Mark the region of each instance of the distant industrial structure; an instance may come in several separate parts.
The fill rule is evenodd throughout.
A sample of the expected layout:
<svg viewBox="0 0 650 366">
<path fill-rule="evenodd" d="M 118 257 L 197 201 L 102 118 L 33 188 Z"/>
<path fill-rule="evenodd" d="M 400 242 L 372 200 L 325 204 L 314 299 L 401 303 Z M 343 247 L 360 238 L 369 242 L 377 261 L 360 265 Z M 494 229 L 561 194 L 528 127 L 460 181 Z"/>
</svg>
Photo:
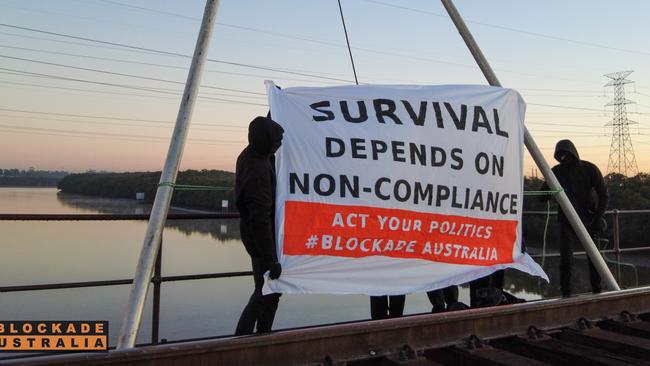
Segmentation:
<svg viewBox="0 0 650 366">
<path fill-rule="evenodd" d="M 633 176 L 638 174 L 638 168 L 629 131 L 629 125 L 637 123 L 628 119 L 627 114 L 626 105 L 634 102 L 625 98 L 625 85 L 634 82 L 625 78 L 634 71 L 628 71 L 617 72 L 604 75 L 604 76 L 613 80 L 604 86 L 614 86 L 614 98 L 606 106 L 614 106 L 612 120 L 604 126 L 612 126 L 612 139 L 608 163 L 607 174 L 612 173 L 618 173 L 627 176 Z"/>
</svg>

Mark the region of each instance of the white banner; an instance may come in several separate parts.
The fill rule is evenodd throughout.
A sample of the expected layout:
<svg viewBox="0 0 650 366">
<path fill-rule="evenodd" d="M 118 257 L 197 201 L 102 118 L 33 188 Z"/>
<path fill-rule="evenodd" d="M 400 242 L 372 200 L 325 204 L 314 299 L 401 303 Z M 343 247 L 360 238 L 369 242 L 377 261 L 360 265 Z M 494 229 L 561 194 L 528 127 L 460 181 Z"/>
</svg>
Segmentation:
<svg viewBox="0 0 650 366">
<path fill-rule="evenodd" d="M 521 218 L 523 203 L 523 128 L 525 102 L 515 90 L 480 85 L 307 87 L 279 89 L 270 81 L 266 84 L 272 117 L 285 129 L 283 143 L 276 156 L 277 180 L 276 215 L 277 252 L 284 271 L 278 280 L 266 280 L 264 292 L 393 295 L 421 292 L 467 282 L 505 268 L 514 268 L 548 280 L 542 269 L 526 254 L 521 254 Z"/>
</svg>

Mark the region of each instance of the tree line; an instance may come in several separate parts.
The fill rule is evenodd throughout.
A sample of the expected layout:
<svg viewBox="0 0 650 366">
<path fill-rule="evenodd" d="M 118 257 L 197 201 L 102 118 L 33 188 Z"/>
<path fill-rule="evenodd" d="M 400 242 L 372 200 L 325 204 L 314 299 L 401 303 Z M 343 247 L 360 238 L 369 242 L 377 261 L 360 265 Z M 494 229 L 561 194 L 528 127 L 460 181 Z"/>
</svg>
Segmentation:
<svg viewBox="0 0 650 366">
<path fill-rule="evenodd" d="M 58 188 L 64 192 L 106 197 L 135 199 L 137 192 L 145 192 L 145 202 L 153 202 L 161 172 L 105 173 L 88 172 L 68 175 L 58 182 Z M 228 200 L 228 211 L 235 211 L 234 202 L 234 173 L 217 170 L 188 170 L 179 173 L 176 183 L 192 185 L 227 187 L 227 191 L 187 191 L 175 190 L 172 200 L 173 205 L 184 207 L 221 211 L 222 200 Z M 526 246 L 541 248 L 546 240 L 548 249 L 557 249 L 557 220 L 554 214 L 558 206 L 552 198 L 548 204 L 536 196 L 524 196 L 523 236 Z M 631 210 L 639 210 L 650 209 L 650 174 L 641 173 L 633 177 L 628 177 L 618 174 L 608 174 L 605 178 L 610 198 L 608 209 Z M 650 214 L 619 214 L 620 242 L 622 247 L 634 247 L 650 245 L 646 238 L 650 238 L 650 225 L 646 225 Z M 536 191 L 541 187 L 543 180 L 538 178 L 524 177 L 524 191 Z M 613 216 L 607 215 L 608 229 L 600 246 L 612 248 L 612 236 Z"/>
<path fill-rule="evenodd" d="M 69 174 L 69 172 L 63 171 L 57 171 L 37 170 L 31 166 L 28 170 L 24 170 L 13 168 L 0 168 L 0 185 L 5 187 L 10 186 L 35 187 L 55 187 L 60 179 Z"/>
<path fill-rule="evenodd" d="M 58 189 L 65 193 L 72 193 L 113 198 L 125 198 L 136 199 L 136 193 L 143 192 L 145 202 L 151 203 L 154 199 L 161 173 L 157 172 L 102 173 L 87 173 L 71 174 L 58 181 Z M 174 190 L 172 198 L 172 205 L 193 208 L 197 208 L 222 211 L 222 200 L 228 200 L 229 210 L 234 211 L 234 173 L 224 171 L 203 169 L 205 170 L 188 170 L 179 172 L 176 183 L 185 185 L 222 187 L 226 190 Z"/>
</svg>

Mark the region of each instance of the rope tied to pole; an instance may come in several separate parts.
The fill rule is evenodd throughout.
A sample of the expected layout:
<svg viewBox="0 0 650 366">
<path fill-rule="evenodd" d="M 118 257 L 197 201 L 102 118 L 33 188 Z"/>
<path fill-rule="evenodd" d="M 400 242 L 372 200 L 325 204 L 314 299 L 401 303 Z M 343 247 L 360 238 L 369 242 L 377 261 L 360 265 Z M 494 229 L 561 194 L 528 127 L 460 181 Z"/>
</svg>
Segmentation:
<svg viewBox="0 0 650 366">
<path fill-rule="evenodd" d="M 549 195 L 553 196 L 565 190 L 563 189 L 558 189 L 556 190 L 534 191 L 524 191 L 524 196 L 544 196 Z"/>
<path fill-rule="evenodd" d="M 179 184 L 172 182 L 159 182 L 158 187 L 166 186 L 170 187 L 175 190 L 184 191 L 228 191 L 233 189 L 232 187 L 210 186 L 197 185 Z"/>
</svg>

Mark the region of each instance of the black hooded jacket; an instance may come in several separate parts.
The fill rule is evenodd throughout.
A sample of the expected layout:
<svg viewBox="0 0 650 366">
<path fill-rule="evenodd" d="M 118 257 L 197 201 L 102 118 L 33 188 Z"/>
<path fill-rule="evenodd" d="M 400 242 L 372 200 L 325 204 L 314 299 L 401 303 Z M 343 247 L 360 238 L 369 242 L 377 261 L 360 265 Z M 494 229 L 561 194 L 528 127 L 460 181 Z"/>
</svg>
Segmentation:
<svg viewBox="0 0 650 366">
<path fill-rule="evenodd" d="M 607 207 L 608 201 L 608 193 L 600 170 L 593 164 L 587 161 L 580 160 L 579 155 L 573 143 L 569 140 L 560 140 L 556 146 L 554 156 L 560 163 L 552 168 L 553 171 L 583 223 L 589 228 L 596 224 L 595 220 L 602 217 Z M 568 224 L 568 221 L 561 209 L 558 216 L 559 223 Z M 549 188 L 546 182 L 542 186 L 541 190 L 548 190 Z M 563 154 L 566 158 L 562 159 Z"/>
<path fill-rule="evenodd" d="M 236 206 L 240 214 L 240 229 L 242 240 L 249 255 L 254 258 L 258 258 L 271 263 L 277 262 L 274 221 L 275 217 L 275 190 L 276 186 L 274 153 L 279 148 L 284 130 L 279 124 L 269 118 L 263 117 L 257 117 L 250 123 L 248 137 L 249 145 L 242 151 L 237 160 L 235 190 Z"/>
</svg>

